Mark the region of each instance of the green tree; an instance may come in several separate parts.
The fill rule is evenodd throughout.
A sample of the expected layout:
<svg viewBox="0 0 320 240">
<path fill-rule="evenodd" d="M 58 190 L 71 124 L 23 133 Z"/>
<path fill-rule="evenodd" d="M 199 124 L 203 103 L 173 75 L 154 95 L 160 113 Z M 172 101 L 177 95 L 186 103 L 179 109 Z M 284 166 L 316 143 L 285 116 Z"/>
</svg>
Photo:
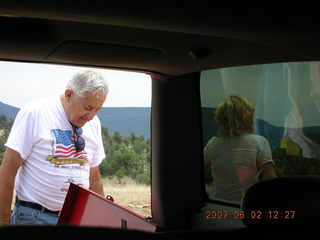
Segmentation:
<svg viewBox="0 0 320 240">
<path fill-rule="evenodd" d="M 115 131 L 113 138 L 114 142 L 117 144 L 121 144 L 123 140 L 123 138 L 119 132 L 117 131 Z"/>
<path fill-rule="evenodd" d="M 102 131 L 102 136 L 106 138 L 107 139 L 110 137 L 108 128 L 104 126 L 103 125 L 101 129 Z"/>
<path fill-rule="evenodd" d="M 132 132 L 129 138 L 130 140 L 130 142 L 134 142 L 137 138 L 133 132 Z"/>
<path fill-rule="evenodd" d="M 102 176 L 114 177 L 118 178 L 119 183 L 123 177 L 127 176 L 132 178 L 140 183 L 149 184 L 150 182 L 150 140 L 145 140 L 144 136 L 142 135 L 138 137 L 132 132 L 130 136 L 124 137 L 117 130 L 113 135 L 110 135 L 107 127 L 102 127 L 102 138 L 105 149 L 106 154 L 106 158 L 102 162 L 100 166 L 100 171 Z"/>
<path fill-rule="evenodd" d="M 139 155 L 134 151 L 124 144 L 120 144 L 116 150 L 110 152 L 106 159 L 106 163 L 105 169 L 106 167 L 106 171 L 105 175 L 112 176 L 120 176 L 123 172 L 123 176 L 128 176 L 134 178 L 139 174 L 143 172 L 142 156 Z"/>
<path fill-rule="evenodd" d="M 13 124 L 13 120 L 9 119 L 5 116 L 4 115 L 0 115 L 0 162 L 2 162 L 2 159 L 4 154 L 5 148 L 4 144 L 5 144 L 9 135 L 11 128 Z"/>
<path fill-rule="evenodd" d="M 141 137 L 136 138 L 134 142 L 132 144 L 133 150 L 138 154 L 142 155 L 146 153 L 148 149 L 145 141 L 143 136 L 139 136 Z"/>
<path fill-rule="evenodd" d="M 7 122 L 7 117 L 4 115 L 0 115 L 0 129 L 4 129 Z"/>
<path fill-rule="evenodd" d="M 125 171 L 124 167 L 119 167 L 121 168 L 116 171 L 115 175 L 117 178 L 119 183 L 121 183 L 121 179 L 125 176 Z"/>
</svg>

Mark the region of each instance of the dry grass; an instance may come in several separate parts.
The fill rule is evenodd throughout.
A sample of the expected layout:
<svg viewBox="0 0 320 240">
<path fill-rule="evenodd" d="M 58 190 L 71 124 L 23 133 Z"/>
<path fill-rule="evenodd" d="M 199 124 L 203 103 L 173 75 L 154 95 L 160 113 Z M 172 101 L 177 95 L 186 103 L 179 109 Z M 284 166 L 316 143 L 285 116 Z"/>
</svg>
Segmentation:
<svg viewBox="0 0 320 240">
<path fill-rule="evenodd" d="M 117 179 L 104 178 L 104 186 L 106 195 L 111 195 L 116 203 L 144 217 L 151 216 L 151 189 L 149 185 L 138 184 L 129 178 L 125 178 L 121 180 L 121 184 Z"/>
</svg>

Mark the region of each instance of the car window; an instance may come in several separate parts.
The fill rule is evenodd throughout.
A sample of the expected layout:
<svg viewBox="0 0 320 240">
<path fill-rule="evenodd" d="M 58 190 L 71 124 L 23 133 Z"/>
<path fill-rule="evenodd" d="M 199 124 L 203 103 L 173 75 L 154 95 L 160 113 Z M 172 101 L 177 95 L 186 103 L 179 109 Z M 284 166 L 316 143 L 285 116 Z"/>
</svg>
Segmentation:
<svg viewBox="0 0 320 240">
<path fill-rule="evenodd" d="M 103 178 L 105 186 L 105 194 L 111 196 L 115 202 L 143 216 L 151 216 L 150 159 L 150 118 L 151 96 L 151 79 L 149 75 L 135 72 L 119 71 L 97 68 L 81 67 L 58 65 L 0 61 L 1 76 L 0 81 L 1 86 L 0 91 L 0 164 L 2 161 L 5 149 L 5 144 L 18 111 L 27 103 L 36 99 L 54 96 L 64 93 L 68 81 L 76 73 L 91 70 L 101 73 L 108 82 L 110 90 L 106 102 L 97 114 L 102 126 L 102 138 L 106 155 L 100 166 L 100 172 Z"/>
<path fill-rule="evenodd" d="M 202 71 L 200 81 L 201 101 L 203 125 L 203 149 L 211 147 L 211 151 L 206 151 L 204 156 L 211 159 L 210 168 L 206 168 L 205 175 L 206 189 L 210 198 L 215 199 L 228 200 L 217 193 L 222 190 L 226 191 L 243 193 L 246 189 L 241 189 L 243 181 L 249 180 L 249 176 L 254 176 L 250 172 L 253 168 L 259 169 L 258 165 L 264 163 L 260 153 L 266 151 L 269 145 L 276 176 L 303 175 L 319 175 L 320 169 L 320 62 L 290 62 L 280 63 L 244 66 Z M 230 96 L 239 96 L 245 98 L 251 103 L 254 110 L 254 128 L 251 134 L 254 138 L 254 142 L 258 144 L 256 158 L 250 158 L 247 153 L 248 147 L 243 145 L 244 141 L 252 146 L 252 141 L 247 138 L 230 138 L 219 135 L 220 126 L 216 117 L 216 111 L 220 103 Z M 261 180 L 258 174 L 254 174 L 255 178 L 249 185 Z M 243 155 L 234 156 L 240 152 Z M 239 128 L 237 125 L 230 128 Z M 215 155 L 209 157 L 209 153 Z M 220 178 L 226 178 L 222 182 Z M 232 141 L 232 146 L 228 145 Z"/>
</svg>

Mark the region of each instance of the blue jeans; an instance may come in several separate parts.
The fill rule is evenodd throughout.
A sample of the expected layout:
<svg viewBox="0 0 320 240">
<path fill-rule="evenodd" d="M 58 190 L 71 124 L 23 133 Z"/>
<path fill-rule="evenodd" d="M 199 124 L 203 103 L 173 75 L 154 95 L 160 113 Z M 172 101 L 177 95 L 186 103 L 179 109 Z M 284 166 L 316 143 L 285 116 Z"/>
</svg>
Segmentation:
<svg viewBox="0 0 320 240">
<path fill-rule="evenodd" d="M 53 214 L 49 213 L 43 212 L 43 210 L 38 210 L 17 204 L 15 204 L 13 211 L 12 209 L 11 218 L 11 225 L 56 225 L 58 220 L 58 215 Z"/>
</svg>

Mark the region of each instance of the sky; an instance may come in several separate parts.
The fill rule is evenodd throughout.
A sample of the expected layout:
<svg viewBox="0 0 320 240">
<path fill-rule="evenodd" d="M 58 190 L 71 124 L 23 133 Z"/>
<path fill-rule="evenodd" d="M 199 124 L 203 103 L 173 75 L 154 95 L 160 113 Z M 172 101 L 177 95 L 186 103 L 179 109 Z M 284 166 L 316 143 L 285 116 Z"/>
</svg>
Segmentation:
<svg viewBox="0 0 320 240">
<path fill-rule="evenodd" d="M 22 63 L 0 61 L 0 102 L 20 108 L 26 103 L 32 100 L 48 96 L 54 96 L 64 92 L 68 80 L 72 78 L 74 74 L 90 69 L 101 73 L 105 78 L 109 85 L 109 94 L 103 107 L 151 107 L 151 79 L 149 75 L 140 73 L 121 71 L 109 70 L 105 70 L 98 68 L 89 68 L 66 66 L 50 64 L 44 64 Z"/>
</svg>

